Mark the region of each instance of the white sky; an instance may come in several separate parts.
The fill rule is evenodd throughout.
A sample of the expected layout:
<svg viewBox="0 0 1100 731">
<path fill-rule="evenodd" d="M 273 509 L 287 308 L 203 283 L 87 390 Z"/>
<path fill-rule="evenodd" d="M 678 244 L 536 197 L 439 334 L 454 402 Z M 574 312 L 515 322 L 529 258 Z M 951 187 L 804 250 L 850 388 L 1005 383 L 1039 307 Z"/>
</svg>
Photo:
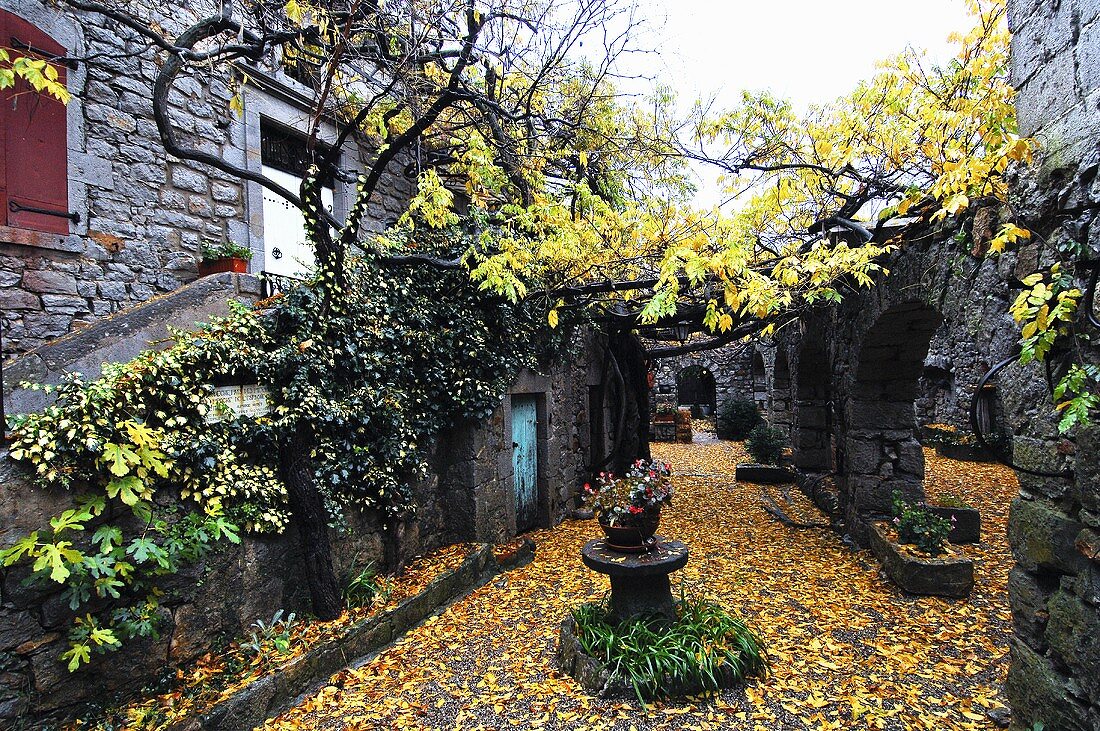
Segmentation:
<svg viewBox="0 0 1100 731">
<path fill-rule="evenodd" d="M 876 62 L 910 46 L 928 51 L 930 60 L 943 61 L 951 57 L 947 35 L 970 26 L 962 0 L 925 0 L 915 3 L 892 0 L 760 0 L 756 3 L 737 0 L 638 0 L 647 31 L 638 41 L 638 46 L 658 49 L 658 53 L 631 56 L 623 65 L 631 73 L 657 77 L 657 81 L 673 86 L 685 108 L 696 98 L 718 95 L 719 107 L 735 105 L 743 89 L 770 91 L 795 103 L 796 108 L 833 99 L 848 92 L 859 80 L 874 74 Z M 710 185 L 697 202 L 712 203 L 716 194 Z"/>
</svg>

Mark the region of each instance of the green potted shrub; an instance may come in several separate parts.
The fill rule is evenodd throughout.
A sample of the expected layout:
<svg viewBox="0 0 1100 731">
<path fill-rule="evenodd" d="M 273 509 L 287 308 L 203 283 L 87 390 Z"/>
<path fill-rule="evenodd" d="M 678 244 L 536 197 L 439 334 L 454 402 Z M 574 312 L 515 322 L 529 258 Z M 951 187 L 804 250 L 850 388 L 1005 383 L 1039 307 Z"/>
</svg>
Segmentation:
<svg viewBox="0 0 1100 731">
<path fill-rule="evenodd" d="M 737 481 L 768 484 L 788 483 L 794 481 L 794 476 L 789 470 L 779 466 L 788 437 L 784 431 L 763 421 L 752 429 L 745 442 L 746 449 L 755 462 L 738 464 L 736 471 Z"/>
<path fill-rule="evenodd" d="M 723 404 L 717 419 L 717 437 L 721 439 L 740 441 L 746 439 L 752 430 L 763 421 L 756 404 L 752 400 L 742 399 L 731 399 Z"/>
<path fill-rule="evenodd" d="M 245 246 L 231 242 L 222 242 L 220 243 L 205 243 L 201 250 L 201 259 L 198 264 L 198 270 L 199 276 L 205 276 L 216 273 L 225 272 L 246 273 L 248 269 L 248 263 L 252 256 L 252 251 Z"/>
</svg>

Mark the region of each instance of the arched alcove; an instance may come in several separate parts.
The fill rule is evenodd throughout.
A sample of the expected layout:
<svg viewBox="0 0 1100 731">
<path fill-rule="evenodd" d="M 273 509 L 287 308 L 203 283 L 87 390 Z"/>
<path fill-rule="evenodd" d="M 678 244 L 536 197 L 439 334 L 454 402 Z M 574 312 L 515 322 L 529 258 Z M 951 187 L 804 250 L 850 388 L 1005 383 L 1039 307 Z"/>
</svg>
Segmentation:
<svg viewBox="0 0 1100 731">
<path fill-rule="evenodd" d="M 910 499 L 923 499 L 924 455 L 917 434 L 915 401 L 920 393 L 920 382 L 931 337 L 942 322 L 941 314 L 920 301 L 897 305 L 883 312 L 865 335 L 858 355 L 855 379 L 848 404 L 844 442 L 845 461 L 842 467 L 849 522 L 859 522 L 860 516 L 888 513 L 892 495 L 897 490 Z"/>
<path fill-rule="evenodd" d="M 710 370 L 701 365 L 693 365 L 683 368 L 677 375 L 677 395 L 678 405 L 691 407 L 695 416 L 708 416 L 714 413 L 716 402 L 716 386 L 714 376 Z"/>
</svg>

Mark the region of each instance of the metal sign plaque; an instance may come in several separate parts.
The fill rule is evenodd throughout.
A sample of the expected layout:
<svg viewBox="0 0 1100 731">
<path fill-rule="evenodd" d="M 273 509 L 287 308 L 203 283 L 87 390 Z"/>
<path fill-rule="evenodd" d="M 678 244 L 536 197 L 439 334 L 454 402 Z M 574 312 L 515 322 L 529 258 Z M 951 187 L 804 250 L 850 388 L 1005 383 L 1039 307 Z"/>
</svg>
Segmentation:
<svg viewBox="0 0 1100 731">
<path fill-rule="evenodd" d="M 207 402 L 209 407 L 206 418 L 207 423 L 215 423 L 225 418 L 234 418 L 245 417 L 254 418 L 268 414 L 272 411 L 270 390 L 265 386 L 255 384 L 240 385 L 217 386 Z"/>
</svg>

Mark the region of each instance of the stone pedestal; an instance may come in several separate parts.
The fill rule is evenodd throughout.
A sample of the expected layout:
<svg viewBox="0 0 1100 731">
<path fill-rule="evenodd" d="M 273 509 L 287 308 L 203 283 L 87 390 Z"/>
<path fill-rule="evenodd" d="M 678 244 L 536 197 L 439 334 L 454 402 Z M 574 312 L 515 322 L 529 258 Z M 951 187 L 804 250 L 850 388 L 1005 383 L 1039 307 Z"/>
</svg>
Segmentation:
<svg viewBox="0 0 1100 731">
<path fill-rule="evenodd" d="M 657 615 L 672 621 L 676 619 L 675 603 L 671 591 L 669 574 L 685 566 L 689 556 L 689 548 L 681 541 L 670 541 L 655 535 L 656 543 L 654 549 L 641 553 L 625 553 L 609 548 L 603 538 L 590 541 L 582 548 L 582 560 L 589 568 L 609 576 L 611 584 L 611 611 L 613 621 L 621 621 L 637 615 Z"/>
</svg>

